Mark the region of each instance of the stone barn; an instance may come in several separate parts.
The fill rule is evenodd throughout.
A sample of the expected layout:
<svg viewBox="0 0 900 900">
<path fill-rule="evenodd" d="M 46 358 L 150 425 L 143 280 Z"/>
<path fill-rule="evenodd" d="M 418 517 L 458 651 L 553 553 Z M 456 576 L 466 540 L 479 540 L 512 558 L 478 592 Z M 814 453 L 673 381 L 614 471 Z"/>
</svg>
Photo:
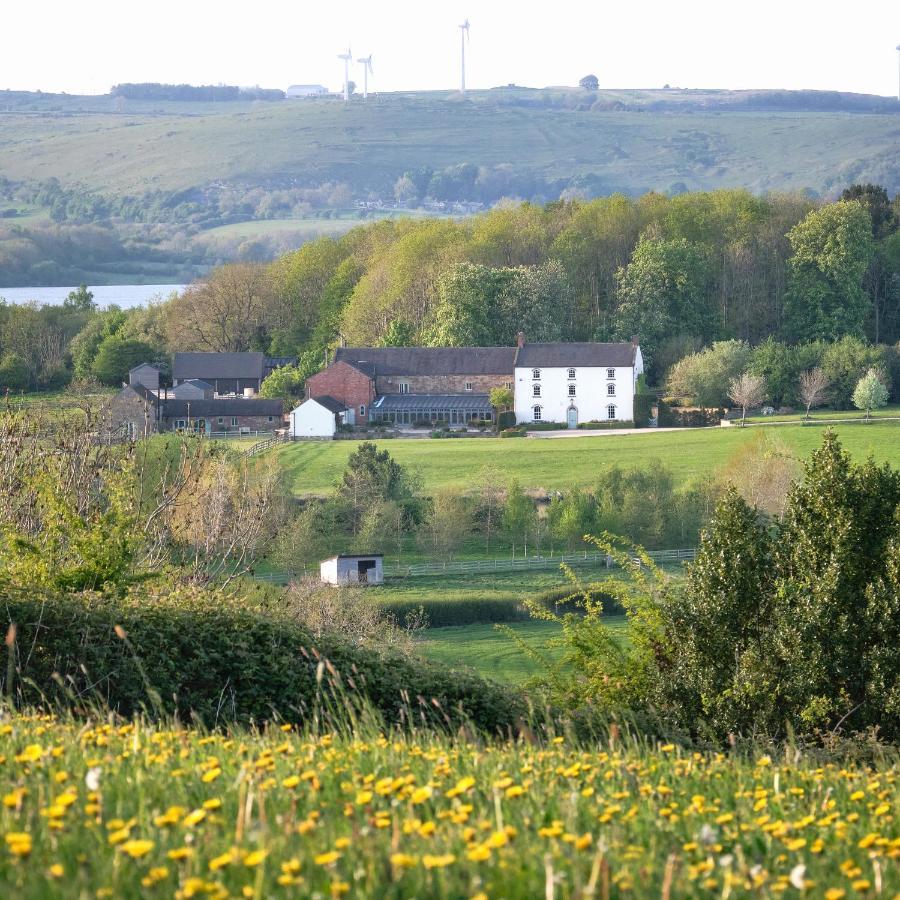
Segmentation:
<svg viewBox="0 0 900 900">
<path fill-rule="evenodd" d="M 367 585 L 383 583 L 383 554 L 340 554 L 320 563 L 320 576 L 322 583 L 338 585 Z"/>
</svg>

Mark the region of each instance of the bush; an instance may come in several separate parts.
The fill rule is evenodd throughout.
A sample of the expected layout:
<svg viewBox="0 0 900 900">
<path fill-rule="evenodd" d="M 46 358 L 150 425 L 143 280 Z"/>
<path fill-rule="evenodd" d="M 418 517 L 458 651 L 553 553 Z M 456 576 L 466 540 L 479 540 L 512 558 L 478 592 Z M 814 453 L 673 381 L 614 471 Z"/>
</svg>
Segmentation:
<svg viewBox="0 0 900 900">
<path fill-rule="evenodd" d="M 641 428 L 649 427 L 649 421 L 652 415 L 652 407 L 656 401 L 655 395 L 647 393 L 639 393 L 634 396 L 633 414 L 634 416 L 634 428 Z"/>
<path fill-rule="evenodd" d="M 132 592 L 123 601 L 92 593 L 53 595 L 43 602 L 32 595 L 5 596 L 3 630 L 12 622 L 17 625 L 15 691 L 21 704 L 57 704 L 78 709 L 97 701 L 126 716 L 144 709 L 185 718 L 196 716 L 208 726 L 227 721 L 246 723 L 282 719 L 297 723 L 307 720 L 317 705 L 319 655 L 327 657 L 347 686 L 350 682 L 392 724 L 408 715 L 403 695 L 425 698 L 419 710 L 429 721 L 438 722 L 441 712 L 429 704 L 433 697 L 457 723 L 464 717 L 489 732 L 509 727 L 524 710 L 520 696 L 498 685 L 398 654 L 390 655 L 347 645 L 332 637 L 314 641 L 277 602 L 238 600 L 213 591 L 178 589 L 163 593 Z M 123 628 L 127 639 L 118 638 L 115 627 Z"/>
<path fill-rule="evenodd" d="M 18 354 L 12 353 L 6 353 L 0 361 L 0 390 L 7 391 L 19 391 L 26 390 L 29 385 L 29 374 L 27 366 Z"/>
<path fill-rule="evenodd" d="M 562 423 L 546 421 L 545 421 L 527 423 L 527 429 L 533 431 L 567 430 L 567 423 Z"/>
<path fill-rule="evenodd" d="M 671 407 L 668 402 L 660 401 L 658 405 L 658 427 L 701 427 L 718 426 L 725 413 L 724 409 L 681 409 Z"/>
<path fill-rule="evenodd" d="M 516 426 L 516 416 L 514 411 L 508 410 L 509 411 L 500 412 L 497 417 L 497 427 L 500 432 L 508 428 L 512 428 Z"/>
<path fill-rule="evenodd" d="M 476 597 L 429 599 L 390 600 L 382 602 L 378 605 L 385 614 L 393 616 L 401 626 L 410 614 L 414 615 L 421 609 L 427 621 L 428 627 L 441 627 L 513 622 L 529 618 L 529 613 L 520 601 L 513 599 L 480 599 Z"/>
<path fill-rule="evenodd" d="M 526 436 L 526 432 L 525 428 L 510 428 L 501 432 L 499 436 L 501 438 L 522 438 Z"/>
<path fill-rule="evenodd" d="M 577 428 L 585 430 L 606 430 L 625 429 L 635 427 L 633 423 L 629 421 L 607 421 L 594 420 L 580 423 Z"/>
</svg>

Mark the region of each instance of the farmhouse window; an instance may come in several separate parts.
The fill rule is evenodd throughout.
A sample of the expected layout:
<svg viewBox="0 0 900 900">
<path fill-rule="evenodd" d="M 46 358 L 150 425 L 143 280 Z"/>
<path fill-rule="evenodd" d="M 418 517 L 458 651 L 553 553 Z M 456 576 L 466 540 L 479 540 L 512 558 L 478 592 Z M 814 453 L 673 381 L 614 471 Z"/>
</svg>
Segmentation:
<svg viewBox="0 0 900 900">
<path fill-rule="evenodd" d="M 540 369 L 535 368 L 532 372 L 532 378 L 535 380 L 540 380 L 541 376 L 541 372 Z"/>
<path fill-rule="evenodd" d="M 608 384 L 607 387 L 607 392 L 608 396 L 615 396 L 616 391 L 615 390 L 615 384 Z"/>
<path fill-rule="evenodd" d="M 542 415 L 542 408 L 539 406 L 533 406 L 533 421 L 541 421 Z"/>
<path fill-rule="evenodd" d="M 274 417 L 272 416 L 268 416 L 268 422 L 270 423 L 274 422 Z"/>
<path fill-rule="evenodd" d="M 366 413 L 366 408 L 365 404 L 361 404 L 359 407 L 359 413 L 360 417 L 365 417 Z"/>
<path fill-rule="evenodd" d="M 533 384 L 533 397 L 541 397 L 541 386 L 538 384 Z"/>
<path fill-rule="evenodd" d="M 568 397 L 576 397 L 576 384 L 568 384 Z"/>
<path fill-rule="evenodd" d="M 234 427 L 238 426 L 238 418 L 236 417 L 231 417 L 231 426 Z"/>
<path fill-rule="evenodd" d="M 184 419 L 180 419 L 176 421 L 176 428 L 179 429 L 183 429 L 186 427 L 186 423 Z"/>
<path fill-rule="evenodd" d="M 613 420 L 616 418 L 616 407 L 613 405 L 609 405 L 607 408 L 607 413 L 608 419 Z"/>
<path fill-rule="evenodd" d="M 472 391 L 473 387 L 472 382 L 466 380 L 465 385 L 465 390 L 468 391 Z"/>
<path fill-rule="evenodd" d="M 224 417 L 217 417 L 217 424 L 219 425 L 223 425 L 224 423 Z"/>
<path fill-rule="evenodd" d="M 615 377 L 615 369 L 613 368 L 608 368 L 607 371 L 607 379 L 614 379 Z"/>
<path fill-rule="evenodd" d="M 569 368 L 568 371 L 568 378 L 571 379 L 575 379 L 576 375 L 576 370 L 573 368 Z"/>
<path fill-rule="evenodd" d="M 510 390 L 514 390 L 514 382 L 507 382 L 506 384 L 506 388 Z"/>
</svg>

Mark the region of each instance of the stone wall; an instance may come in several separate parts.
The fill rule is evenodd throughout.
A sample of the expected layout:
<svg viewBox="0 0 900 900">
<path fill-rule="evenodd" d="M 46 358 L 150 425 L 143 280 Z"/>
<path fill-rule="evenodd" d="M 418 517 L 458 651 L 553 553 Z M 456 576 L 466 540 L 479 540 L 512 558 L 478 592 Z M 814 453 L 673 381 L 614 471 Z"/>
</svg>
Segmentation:
<svg viewBox="0 0 900 900">
<path fill-rule="evenodd" d="M 467 393 L 486 394 L 496 387 L 513 387 L 513 372 L 507 375 L 470 375 L 398 376 L 376 376 L 376 386 L 378 395 L 401 393 L 400 382 L 409 383 L 409 394 L 462 394 Z M 471 386 L 470 392 L 465 389 L 468 382 Z"/>
</svg>

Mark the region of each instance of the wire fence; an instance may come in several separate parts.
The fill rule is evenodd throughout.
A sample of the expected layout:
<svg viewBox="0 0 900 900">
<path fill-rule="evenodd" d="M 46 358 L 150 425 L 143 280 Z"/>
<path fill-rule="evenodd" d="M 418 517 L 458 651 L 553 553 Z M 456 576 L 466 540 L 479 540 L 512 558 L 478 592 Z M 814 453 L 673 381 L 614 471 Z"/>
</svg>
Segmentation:
<svg viewBox="0 0 900 900">
<path fill-rule="evenodd" d="M 500 558 L 489 560 L 454 561 L 443 563 L 423 563 L 406 565 L 384 564 L 384 576 L 403 578 L 458 574 L 495 572 L 499 573 L 557 568 L 564 563 L 572 568 L 598 564 L 611 568 L 618 565 L 613 558 L 602 552 L 583 551 L 579 553 L 557 555 L 524 557 L 520 559 Z M 694 560 L 696 554 L 696 548 L 647 551 L 648 557 L 656 563 L 663 564 Z M 313 574 L 317 571 L 316 567 L 303 567 L 301 571 L 292 572 L 286 571 L 257 574 L 257 579 L 278 584 L 286 584 L 300 575 Z"/>
</svg>

